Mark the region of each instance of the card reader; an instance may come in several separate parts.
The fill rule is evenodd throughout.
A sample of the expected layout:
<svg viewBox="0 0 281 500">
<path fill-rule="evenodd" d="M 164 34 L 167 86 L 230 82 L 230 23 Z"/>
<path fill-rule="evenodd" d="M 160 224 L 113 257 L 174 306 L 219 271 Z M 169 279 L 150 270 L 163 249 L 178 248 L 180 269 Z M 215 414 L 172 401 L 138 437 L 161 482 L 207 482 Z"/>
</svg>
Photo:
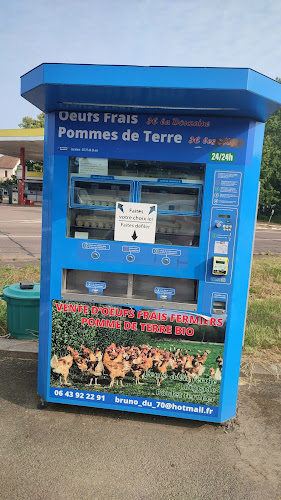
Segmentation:
<svg viewBox="0 0 281 500">
<path fill-rule="evenodd" d="M 228 257 L 213 256 L 213 263 L 212 274 L 215 275 L 227 275 L 228 271 L 228 261 L 229 261 Z"/>
</svg>

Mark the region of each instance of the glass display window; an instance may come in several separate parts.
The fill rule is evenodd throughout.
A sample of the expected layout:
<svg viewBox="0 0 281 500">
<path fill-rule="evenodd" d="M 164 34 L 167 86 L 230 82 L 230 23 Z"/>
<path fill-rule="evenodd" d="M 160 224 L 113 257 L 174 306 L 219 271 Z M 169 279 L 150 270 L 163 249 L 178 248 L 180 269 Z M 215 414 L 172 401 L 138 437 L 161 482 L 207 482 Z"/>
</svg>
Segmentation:
<svg viewBox="0 0 281 500">
<path fill-rule="evenodd" d="M 170 212 L 176 213 L 179 215 L 199 215 L 200 205 L 200 201 L 202 186 L 190 187 L 185 185 L 187 184 L 176 185 L 157 183 L 159 184 L 154 184 L 142 183 L 140 190 L 140 201 L 144 203 L 155 203 L 158 205 L 157 209 L 158 213 L 165 213 L 170 214 Z"/>
<path fill-rule="evenodd" d="M 155 243 L 166 245 L 199 246 L 203 193 L 205 173 L 205 166 L 200 164 L 190 164 L 136 160 L 92 159 L 87 163 L 85 158 L 79 158 L 71 157 L 69 163 L 69 192 L 67 236 L 75 238 L 114 241 L 115 210 L 116 202 L 157 203 L 157 217 Z"/>
<path fill-rule="evenodd" d="M 116 201 L 122 201 L 127 202 L 132 201 L 131 191 L 132 183 L 124 181 L 117 181 L 113 179 L 100 179 L 100 180 L 92 178 L 90 180 L 86 178 L 72 177 L 71 181 L 70 200 L 70 207 L 88 208 L 93 209 L 102 207 L 104 209 L 111 207 L 115 209 Z"/>
</svg>

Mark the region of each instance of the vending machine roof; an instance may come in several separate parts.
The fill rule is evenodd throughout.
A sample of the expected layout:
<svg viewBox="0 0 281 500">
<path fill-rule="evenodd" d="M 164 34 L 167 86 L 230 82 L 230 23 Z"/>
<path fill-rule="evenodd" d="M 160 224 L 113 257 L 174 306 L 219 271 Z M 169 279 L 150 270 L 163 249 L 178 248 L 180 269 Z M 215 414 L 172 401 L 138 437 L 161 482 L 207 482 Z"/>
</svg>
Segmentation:
<svg viewBox="0 0 281 500">
<path fill-rule="evenodd" d="M 62 110 L 104 111 L 136 113 L 158 113 L 186 115 L 246 117 L 265 122 L 278 108 L 281 102 L 281 84 L 251 69 L 227 68 L 167 67 L 153 67 L 43 63 L 21 77 L 21 95 L 45 113 Z"/>
</svg>

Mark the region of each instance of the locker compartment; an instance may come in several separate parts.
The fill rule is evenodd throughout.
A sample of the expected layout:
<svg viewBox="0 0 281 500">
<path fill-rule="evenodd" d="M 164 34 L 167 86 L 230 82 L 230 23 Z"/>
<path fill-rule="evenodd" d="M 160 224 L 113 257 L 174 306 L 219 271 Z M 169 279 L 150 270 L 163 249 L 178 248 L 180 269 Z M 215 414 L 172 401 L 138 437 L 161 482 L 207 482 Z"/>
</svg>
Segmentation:
<svg viewBox="0 0 281 500">
<path fill-rule="evenodd" d="M 125 184 L 109 182 L 95 182 L 87 180 L 74 180 L 73 204 L 75 205 L 103 207 L 111 207 L 115 208 L 116 201 L 122 201 L 126 202 L 130 201 L 130 184 Z"/>
<path fill-rule="evenodd" d="M 175 302 L 184 303 L 196 301 L 196 295 L 197 293 L 195 281 L 181 278 L 158 276 L 154 276 L 134 275 L 133 282 L 133 297 L 148 300 L 155 300 L 157 294 L 156 289 L 173 290 L 174 294 L 170 291 L 171 297 L 170 301 Z M 166 300 L 164 297 L 170 294 L 158 293 L 163 296 L 162 300 Z"/>
<path fill-rule="evenodd" d="M 85 284 L 89 281 L 96 282 L 106 282 L 106 287 L 103 291 L 103 295 L 108 296 L 114 296 L 127 297 L 128 279 L 128 275 L 120 273 L 111 273 L 95 271 L 73 270 L 66 270 L 66 276 L 65 289 L 70 292 L 83 293 L 88 294 L 88 290 Z"/>
<path fill-rule="evenodd" d="M 73 300 L 93 301 L 101 303 L 114 303 L 134 306 L 189 310 L 195 311 L 197 307 L 197 297 L 198 281 L 189 279 L 158 276 L 136 275 L 131 274 L 65 269 L 62 278 L 62 299 Z"/>
<path fill-rule="evenodd" d="M 134 178 L 150 180 L 157 179 L 181 179 L 190 182 L 204 182 L 205 174 L 205 165 L 198 163 L 185 163 L 173 161 L 173 162 L 158 161 L 114 159 L 108 159 L 108 175 L 117 176 L 127 176 L 129 179 Z"/>
<path fill-rule="evenodd" d="M 86 238 L 100 240 L 113 240 L 114 234 L 114 230 L 115 212 L 111 211 L 95 210 L 87 210 L 83 209 L 77 210 L 73 209 L 70 216 L 69 223 L 69 236 L 74 237 L 76 232 L 83 232 L 87 234 Z"/>
<path fill-rule="evenodd" d="M 163 215 L 158 213 L 156 225 L 156 229 L 155 242 L 159 244 L 168 245 L 193 246 L 199 246 L 201 218 L 188 216 L 174 215 Z"/>
<path fill-rule="evenodd" d="M 199 246 L 200 224 L 200 219 L 197 217 L 158 214 L 156 225 L 156 230 L 155 241 L 159 244 L 170 245 L 195 246 Z M 101 240 L 113 241 L 114 235 L 115 212 L 110 211 L 90 210 L 73 210 L 71 214 L 70 225 L 70 236 L 74 237 L 75 233 L 79 232 L 85 234 L 85 238 Z"/>
<path fill-rule="evenodd" d="M 190 214 L 197 214 L 199 203 L 199 188 L 188 187 L 184 186 L 149 185 L 146 184 L 141 187 L 141 202 L 146 203 L 156 203 L 158 206 L 158 212 L 164 211 L 175 212 L 186 212 Z"/>
</svg>

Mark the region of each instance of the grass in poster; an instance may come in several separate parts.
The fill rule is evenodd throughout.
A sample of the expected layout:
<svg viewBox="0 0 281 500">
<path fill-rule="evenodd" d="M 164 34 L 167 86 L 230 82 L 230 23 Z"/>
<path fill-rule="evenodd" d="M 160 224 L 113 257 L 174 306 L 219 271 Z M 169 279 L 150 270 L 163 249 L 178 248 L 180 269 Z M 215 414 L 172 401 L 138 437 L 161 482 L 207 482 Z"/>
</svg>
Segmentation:
<svg viewBox="0 0 281 500">
<path fill-rule="evenodd" d="M 190 379 L 187 375 L 175 372 L 169 367 L 160 385 L 157 385 L 157 375 L 153 370 L 149 370 L 140 380 L 140 384 L 137 384 L 133 373 L 129 372 L 126 375 L 123 382 L 123 388 L 116 380 L 112 387 L 110 387 L 110 378 L 108 374 L 102 374 L 98 378 L 98 385 L 89 385 L 90 376 L 81 372 L 74 362 L 70 369 L 68 377 L 69 388 L 73 389 L 125 395 L 132 396 L 169 400 L 218 406 L 219 402 L 220 386 L 220 381 L 210 377 L 210 368 L 216 370 L 218 365 L 216 359 L 223 356 L 224 344 L 202 343 L 187 341 L 164 341 L 150 342 L 150 347 L 167 351 L 174 353 L 181 348 L 181 352 L 188 351 L 192 356 L 198 353 L 202 355 L 205 351 L 210 351 L 204 363 L 204 371 L 200 377 Z M 58 375 L 51 372 L 51 387 L 63 387 L 60 383 Z"/>
</svg>

